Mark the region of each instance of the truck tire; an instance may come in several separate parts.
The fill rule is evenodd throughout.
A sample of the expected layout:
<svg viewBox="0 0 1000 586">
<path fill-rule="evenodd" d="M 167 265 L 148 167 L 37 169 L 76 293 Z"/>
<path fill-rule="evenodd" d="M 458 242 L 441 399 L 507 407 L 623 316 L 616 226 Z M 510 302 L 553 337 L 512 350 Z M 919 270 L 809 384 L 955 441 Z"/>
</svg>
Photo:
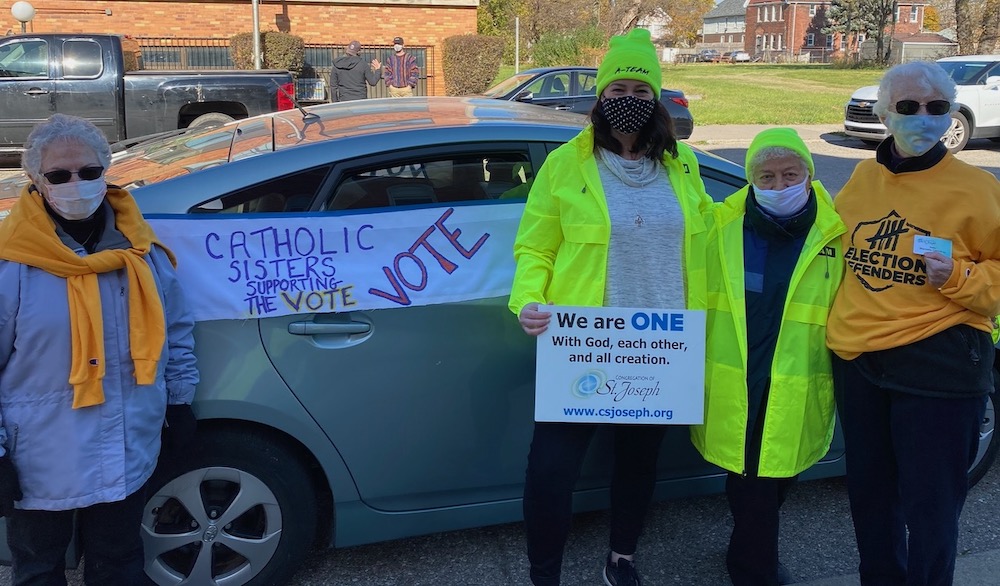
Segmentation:
<svg viewBox="0 0 1000 586">
<path fill-rule="evenodd" d="M 188 127 L 192 128 L 201 126 L 216 125 L 221 125 L 233 121 L 234 118 L 226 114 L 215 112 L 214 112 L 201 115 L 192 120 Z"/>
<path fill-rule="evenodd" d="M 962 112 L 957 111 L 952 114 L 952 124 L 942 137 L 942 141 L 951 153 L 956 153 L 962 150 L 967 144 L 971 135 L 971 126 L 967 118 Z"/>
<path fill-rule="evenodd" d="M 148 579 L 160 586 L 187 584 L 215 584 L 263 586 L 281 582 L 295 573 L 314 544 L 317 528 L 317 496 L 307 468 L 295 453 L 264 435 L 248 431 L 223 430 L 200 434 L 196 441 L 203 448 L 171 466 L 168 473 L 158 473 L 151 482 L 141 528 L 145 551 L 145 569 Z"/>
</svg>

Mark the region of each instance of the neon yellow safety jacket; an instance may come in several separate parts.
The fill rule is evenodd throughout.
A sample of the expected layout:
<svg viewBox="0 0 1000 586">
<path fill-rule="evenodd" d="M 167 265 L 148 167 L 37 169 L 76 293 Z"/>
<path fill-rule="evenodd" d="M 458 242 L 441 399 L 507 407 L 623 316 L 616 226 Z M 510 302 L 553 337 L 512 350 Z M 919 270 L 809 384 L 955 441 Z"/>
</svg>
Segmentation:
<svg viewBox="0 0 1000 586">
<path fill-rule="evenodd" d="M 811 183 L 817 199 L 817 219 L 808 233 L 790 281 L 771 369 L 771 378 L 763 426 L 758 476 L 788 479 L 816 463 L 828 451 L 833 434 L 835 413 L 830 354 L 825 342 L 827 317 L 845 270 L 840 240 L 846 228 L 833 208 L 831 197 L 819 181 Z M 744 473 L 748 441 L 747 332 L 744 273 L 744 216 L 749 187 L 744 187 L 715 208 L 715 228 L 708 237 L 708 292 L 705 423 L 691 428 L 692 442 L 706 460 L 734 473 Z"/>
<path fill-rule="evenodd" d="M 578 135 L 548 155 L 532 186 L 519 227 L 514 246 L 516 270 L 508 306 L 516 316 L 530 302 L 585 306 L 603 306 L 605 290 L 608 252 L 611 232 L 609 213 L 594 153 L 593 126 L 588 126 Z M 708 229 L 705 219 L 711 219 L 712 200 L 706 193 L 694 152 L 686 144 L 678 143 L 678 158 L 665 155 L 664 160 L 670 182 L 680 204 L 685 224 L 684 251 L 687 309 L 702 309 L 706 308 L 706 265 L 704 250 Z"/>
</svg>

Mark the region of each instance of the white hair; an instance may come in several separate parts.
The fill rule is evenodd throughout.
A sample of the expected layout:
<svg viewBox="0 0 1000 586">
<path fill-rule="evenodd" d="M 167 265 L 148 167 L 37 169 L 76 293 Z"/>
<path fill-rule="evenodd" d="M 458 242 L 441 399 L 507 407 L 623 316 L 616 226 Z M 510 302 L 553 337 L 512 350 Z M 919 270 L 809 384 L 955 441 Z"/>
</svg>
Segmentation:
<svg viewBox="0 0 1000 586">
<path fill-rule="evenodd" d="M 799 153 L 789 148 L 781 146 L 770 146 L 761 149 L 755 153 L 747 165 L 746 170 L 747 180 L 752 183 L 754 180 L 754 174 L 755 170 L 768 161 L 789 156 L 794 156 L 800 160 L 804 173 L 809 175 L 809 166 Z"/>
<path fill-rule="evenodd" d="M 21 166 L 30 179 L 36 184 L 41 183 L 41 165 L 45 150 L 55 144 L 62 142 L 74 142 L 90 147 L 94 152 L 101 166 L 109 169 L 112 155 L 110 146 L 104 134 L 92 123 L 82 118 L 61 114 L 55 114 L 45 121 L 37 125 L 27 137 L 25 150 L 22 155 Z"/>
<path fill-rule="evenodd" d="M 923 89 L 933 91 L 952 104 L 952 112 L 957 109 L 956 99 L 957 93 L 955 82 L 941 66 L 934 62 L 920 61 L 914 61 L 894 66 L 887 71 L 881 80 L 878 91 L 878 99 L 873 106 L 873 112 L 881 118 L 885 118 L 890 105 L 900 98 L 893 94 L 893 86 L 898 82 L 904 79 L 916 84 Z"/>
</svg>

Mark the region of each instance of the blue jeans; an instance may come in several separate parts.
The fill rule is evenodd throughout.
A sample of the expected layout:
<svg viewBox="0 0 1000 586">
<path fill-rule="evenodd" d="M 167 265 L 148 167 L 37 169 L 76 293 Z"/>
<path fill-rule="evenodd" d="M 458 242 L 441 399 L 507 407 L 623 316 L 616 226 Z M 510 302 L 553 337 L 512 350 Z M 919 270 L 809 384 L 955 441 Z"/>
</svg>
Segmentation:
<svg viewBox="0 0 1000 586">
<path fill-rule="evenodd" d="M 529 455 L 523 503 L 531 581 L 537 586 L 559 585 L 564 548 L 569 534 L 572 515 L 572 492 L 580 473 L 585 455 L 598 424 L 536 423 Z M 666 427 L 651 425 L 614 425 L 614 463 L 611 490 L 611 517 L 610 548 L 619 554 L 628 555 L 634 554 L 645 516 L 652 498 L 656 477 L 656 466 Z"/>
<path fill-rule="evenodd" d="M 76 513 L 83 547 L 84 563 L 84 581 L 89 586 L 132 586 L 145 584 L 143 546 L 140 529 L 146 491 L 141 489 L 121 501 L 93 505 L 89 507 L 68 511 L 15 510 L 7 520 L 7 541 L 12 553 L 14 586 L 66 586 L 65 557 L 74 529 L 73 517 Z"/>
<path fill-rule="evenodd" d="M 834 357 L 833 370 L 837 400 L 846 446 L 848 492 L 860 557 L 861 583 L 866 586 L 947 586 L 952 584 L 957 547 L 959 518 L 968 491 L 967 472 L 976 454 L 979 426 L 985 411 L 986 397 L 932 397 L 886 388 L 870 381 L 854 362 Z"/>
</svg>

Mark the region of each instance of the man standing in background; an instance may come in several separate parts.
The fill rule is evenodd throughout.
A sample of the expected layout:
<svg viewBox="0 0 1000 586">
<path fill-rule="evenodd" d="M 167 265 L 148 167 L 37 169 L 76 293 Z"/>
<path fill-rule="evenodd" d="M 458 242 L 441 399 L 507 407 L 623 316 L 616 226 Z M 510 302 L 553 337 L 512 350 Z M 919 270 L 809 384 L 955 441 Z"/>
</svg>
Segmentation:
<svg viewBox="0 0 1000 586">
<path fill-rule="evenodd" d="M 404 42 L 402 37 L 394 37 L 393 42 L 394 53 L 386 61 L 382 76 L 388 89 L 389 97 L 409 97 L 413 95 L 413 91 L 417 84 L 419 76 L 419 69 L 415 57 L 404 51 Z M 377 60 L 373 60 L 373 66 L 380 65 Z"/>
<path fill-rule="evenodd" d="M 338 102 L 365 99 L 367 95 L 366 81 L 369 86 L 375 86 L 380 78 L 378 72 L 379 66 L 378 61 L 374 59 L 367 65 L 358 55 L 362 45 L 356 40 L 352 40 L 346 48 L 346 55 L 340 57 L 335 60 L 330 74 L 330 102 Z"/>
</svg>

